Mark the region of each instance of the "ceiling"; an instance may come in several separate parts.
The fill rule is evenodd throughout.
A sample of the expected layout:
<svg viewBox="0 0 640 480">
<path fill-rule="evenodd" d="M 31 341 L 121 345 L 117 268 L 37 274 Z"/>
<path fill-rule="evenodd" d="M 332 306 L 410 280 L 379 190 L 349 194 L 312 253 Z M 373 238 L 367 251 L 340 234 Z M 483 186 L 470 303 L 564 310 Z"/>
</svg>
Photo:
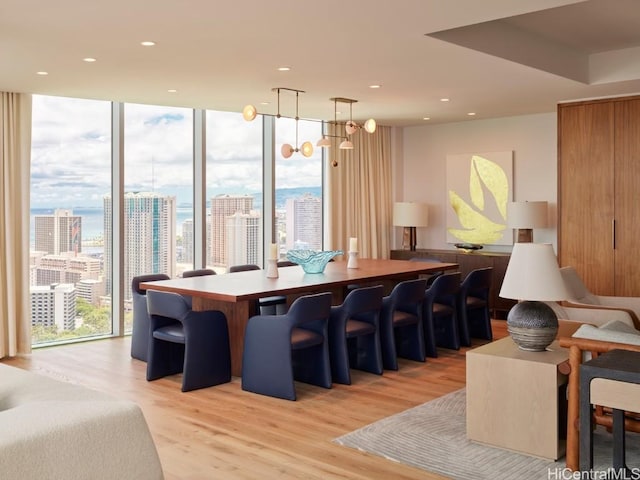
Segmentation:
<svg viewBox="0 0 640 480">
<path fill-rule="evenodd" d="M 365 0 L 311 2 L 300 0 L 247 0 L 231 2 L 208 0 L 0 0 L 0 90 L 152 104 L 206 108 L 240 112 L 246 103 L 254 103 L 260 112 L 275 114 L 277 109 L 274 87 L 300 88 L 299 111 L 301 118 L 332 119 L 335 111 L 330 97 L 343 97 L 359 100 L 353 107 L 353 119 L 375 118 L 379 124 L 401 126 L 451 122 L 554 111 L 559 101 L 640 93 L 640 8 L 638 0 L 545 0 L 527 1 L 501 0 Z M 281 114 L 295 115 L 295 96 L 289 92 L 281 93 Z M 145 39 L 157 42 L 152 48 L 139 45 Z M 340 104 L 342 120 L 349 109 Z M 277 71 L 280 66 L 289 66 L 291 71 Z M 83 61 L 87 56 L 98 60 L 92 63 Z"/>
</svg>

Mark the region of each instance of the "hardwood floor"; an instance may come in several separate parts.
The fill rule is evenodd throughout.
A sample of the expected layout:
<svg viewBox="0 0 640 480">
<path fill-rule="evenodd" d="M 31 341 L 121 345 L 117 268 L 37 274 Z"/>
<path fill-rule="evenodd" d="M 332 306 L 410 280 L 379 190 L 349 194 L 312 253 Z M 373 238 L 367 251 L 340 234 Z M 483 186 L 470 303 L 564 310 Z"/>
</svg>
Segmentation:
<svg viewBox="0 0 640 480">
<path fill-rule="evenodd" d="M 380 419 L 402 411 L 463 387 L 465 383 L 465 348 L 458 351 L 439 349 L 439 357 L 423 363 L 401 360 L 399 372 L 385 371 L 382 377 L 352 370 L 352 386 L 336 385 L 330 390 L 297 382 L 298 401 L 291 402 L 241 391 L 240 378 L 234 377 L 231 383 L 186 393 L 180 391 L 180 375 L 149 382 L 145 380 L 145 363 L 130 358 L 130 337 L 38 349 L 30 357 L 5 359 L 4 363 L 109 393 L 116 397 L 130 399 L 141 406 L 156 444 L 167 480 L 233 479 L 438 479 L 444 477 L 332 443 L 332 439 Z M 493 324 L 494 338 L 506 336 L 506 322 L 497 319 Z M 486 342 L 474 340 L 475 347 Z"/>
</svg>

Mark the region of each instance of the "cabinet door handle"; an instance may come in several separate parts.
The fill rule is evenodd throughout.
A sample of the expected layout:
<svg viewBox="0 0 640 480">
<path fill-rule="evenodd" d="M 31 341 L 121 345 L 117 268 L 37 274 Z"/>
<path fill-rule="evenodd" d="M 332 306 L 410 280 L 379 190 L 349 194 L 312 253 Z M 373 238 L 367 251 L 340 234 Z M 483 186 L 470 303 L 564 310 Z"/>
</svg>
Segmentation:
<svg viewBox="0 0 640 480">
<path fill-rule="evenodd" d="M 616 247 L 616 223 L 615 219 L 612 219 L 612 247 L 615 251 Z"/>
</svg>

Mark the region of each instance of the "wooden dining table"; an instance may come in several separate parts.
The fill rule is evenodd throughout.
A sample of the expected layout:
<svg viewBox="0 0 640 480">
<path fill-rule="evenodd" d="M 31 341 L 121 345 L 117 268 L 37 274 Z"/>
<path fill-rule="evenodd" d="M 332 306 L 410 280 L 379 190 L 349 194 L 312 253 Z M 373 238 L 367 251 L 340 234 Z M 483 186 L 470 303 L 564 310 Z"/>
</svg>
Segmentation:
<svg viewBox="0 0 640 480">
<path fill-rule="evenodd" d="M 417 261 L 373 259 L 358 259 L 358 268 L 347 268 L 347 261 L 330 262 L 321 274 L 306 274 L 300 266 L 280 267 L 278 271 L 278 278 L 266 278 L 266 270 L 257 270 L 231 273 L 220 275 L 212 275 L 141 283 L 140 288 L 171 292 L 192 296 L 192 308 L 197 311 L 210 310 L 219 310 L 226 315 L 229 331 L 232 375 L 241 376 L 244 337 L 246 326 L 250 317 L 257 314 L 256 300 L 265 297 L 286 295 L 289 304 L 300 295 L 330 291 L 333 295 L 333 304 L 340 304 L 348 285 L 369 285 L 384 284 L 387 294 L 397 282 L 418 277 L 423 274 L 457 269 L 459 264 Z"/>
</svg>

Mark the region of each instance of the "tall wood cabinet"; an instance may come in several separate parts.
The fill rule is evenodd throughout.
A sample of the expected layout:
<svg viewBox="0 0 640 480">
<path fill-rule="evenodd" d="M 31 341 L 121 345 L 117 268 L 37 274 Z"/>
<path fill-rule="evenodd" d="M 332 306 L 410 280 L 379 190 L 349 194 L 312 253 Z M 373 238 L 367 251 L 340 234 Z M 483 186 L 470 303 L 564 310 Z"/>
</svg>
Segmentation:
<svg viewBox="0 0 640 480">
<path fill-rule="evenodd" d="M 640 296 L 640 257 L 638 248 L 640 239 L 640 96 L 590 101 L 558 105 L 558 251 L 560 264 L 574 266 L 590 290 L 598 295 Z"/>
</svg>

